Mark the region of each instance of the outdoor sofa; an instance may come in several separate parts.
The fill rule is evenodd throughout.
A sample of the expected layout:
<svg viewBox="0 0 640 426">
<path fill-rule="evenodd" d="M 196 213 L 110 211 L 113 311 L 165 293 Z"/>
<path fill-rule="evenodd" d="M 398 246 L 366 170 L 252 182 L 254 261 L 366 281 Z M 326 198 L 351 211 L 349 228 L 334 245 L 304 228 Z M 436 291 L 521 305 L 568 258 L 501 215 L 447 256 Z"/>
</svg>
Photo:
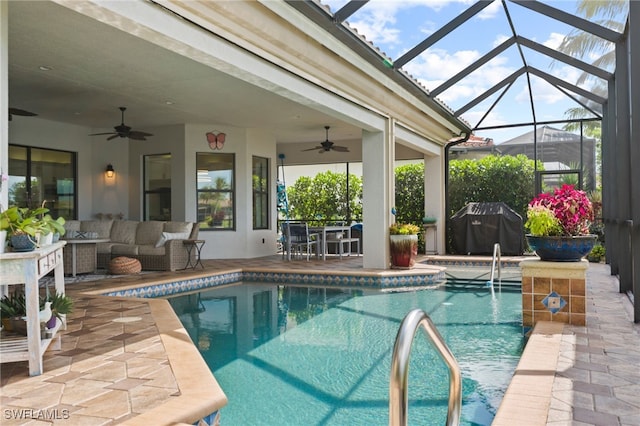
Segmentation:
<svg viewBox="0 0 640 426">
<path fill-rule="evenodd" d="M 189 260 L 189 253 L 183 241 L 189 239 L 197 239 L 200 225 L 192 222 L 162 221 L 99 220 L 68 220 L 65 224 L 66 233 L 63 238 L 70 240 L 77 239 L 105 239 L 109 241 L 95 243 L 95 247 L 97 255 L 97 269 L 108 269 L 111 259 L 123 256 L 139 260 L 143 270 L 172 271 L 183 269 Z M 79 270 L 85 272 L 81 264 Z"/>
</svg>

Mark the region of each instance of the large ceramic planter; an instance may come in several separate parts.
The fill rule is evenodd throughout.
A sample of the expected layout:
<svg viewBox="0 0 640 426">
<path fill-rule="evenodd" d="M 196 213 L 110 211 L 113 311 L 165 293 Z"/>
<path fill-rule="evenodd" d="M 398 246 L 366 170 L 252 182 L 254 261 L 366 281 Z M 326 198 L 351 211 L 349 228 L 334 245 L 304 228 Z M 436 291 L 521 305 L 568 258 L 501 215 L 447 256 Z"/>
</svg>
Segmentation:
<svg viewBox="0 0 640 426">
<path fill-rule="evenodd" d="M 391 267 L 397 269 L 405 269 L 412 268 L 415 264 L 415 260 L 418 250 L 418 235 L 390 235 L 390 243 Z"/>
<path fill-rule="evenodd" d="M 526 235 L 527 241 L 531 249 L 544 261 L 569 262 L 574 262 L 579 261 L 590 252 L 595 244 L 597 239 L 597 235 L 573 236 L 568 236 L 564 237 L 556 236 L 538 236 Z"/>
</svg>

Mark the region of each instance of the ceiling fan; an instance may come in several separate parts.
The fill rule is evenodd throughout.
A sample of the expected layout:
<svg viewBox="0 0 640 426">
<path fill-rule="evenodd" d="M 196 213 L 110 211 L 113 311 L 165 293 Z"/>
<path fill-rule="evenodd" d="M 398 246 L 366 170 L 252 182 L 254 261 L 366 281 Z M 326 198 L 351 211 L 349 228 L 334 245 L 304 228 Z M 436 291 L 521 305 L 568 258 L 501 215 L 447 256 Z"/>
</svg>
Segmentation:
<svg viewBox="0 0 640 426">
<path fill-rule="evenodd" d="M 37 116 L 38 114 L 28 111 L 16 108 L 14 108 L 10 107 L 8 111 L 8 120 L 11 121 L 13 116 L 13 115 L 20 116 Z"/>
<path fill-rule="evenodd" d="M 340 152 L 349 152 L 349 149 L 347 147 L 341 146 L 336 145 L 328 139 L 328 133 L 330 126 L 325 126 L 326 134 L 326 140 L 319 145 L 313 148 L 303 150 L 301 151 L 306 151 L 319 150 L 319 153 L 327 152 L 332 150 Z"/>
<path fill-rule="evenodd" d="M 132 130 L 131 127 L 124 124 L 124 113 L 127 107 L 118 107 L 121 111 L 122 117 L 122 121 L 120 125 L 114 126 L 115 132 L 111 132 L 90 134 L 89 136 L 102 135 L 111 135 L 106 140 L 111 140 L 118 137 L 131 139 L 138 140 L 146 140 L 146 136 L 153 136 L 153 134 L 145 132 Z"/>
</svg>

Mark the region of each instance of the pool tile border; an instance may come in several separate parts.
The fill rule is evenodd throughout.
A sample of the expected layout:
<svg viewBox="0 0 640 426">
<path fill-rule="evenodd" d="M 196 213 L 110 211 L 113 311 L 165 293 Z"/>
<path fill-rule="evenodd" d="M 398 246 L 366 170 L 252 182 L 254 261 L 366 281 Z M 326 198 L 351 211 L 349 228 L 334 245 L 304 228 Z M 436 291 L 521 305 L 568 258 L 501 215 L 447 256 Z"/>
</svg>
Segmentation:
<svg viewBox="0 0 640 426">
<path fill-rule="evenodd" d="M 102 294 L 106 296 L 152 298 L 163 297 L 236 283 L 242 281 L 248 281 L 264 283 L 292 284 L 297 283 L 326 286 L 351 286 L 375 289 L 387 289 L 412 287 L 421 287 L 439 284 L 446 279 L 444 270 L 431 270 L 418 273 L 413 273 L 402 275 L 386 275 L 382 274 L 362 275 L 341 274 L 313 273 L 270 272 L 250 271 L 237 271 L 220 273 L 174 281 L 156 283 L 140 286 L 114 290 L 110 290 Z"/>
</svg>

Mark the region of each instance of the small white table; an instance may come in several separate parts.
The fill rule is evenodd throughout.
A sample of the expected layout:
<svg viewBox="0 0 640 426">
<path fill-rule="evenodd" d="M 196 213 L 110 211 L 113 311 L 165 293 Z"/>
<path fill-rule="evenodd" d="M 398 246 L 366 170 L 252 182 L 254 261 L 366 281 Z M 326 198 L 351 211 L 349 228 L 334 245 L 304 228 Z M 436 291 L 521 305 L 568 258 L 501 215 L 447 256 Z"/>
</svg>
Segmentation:
<svg viewBox="0 0 640 426">
<path fill-rule="evenodd" d="M 63 249 L 66 242 L 61 241 L 51 245 L 40 248 L 30 252 L 6 252 L 0 255 L 0 268 L 2 272 L 0 276 L 0 284 L 2 288 L 2 294 L 6 293 L 6 285 L 25 285 L 25 293 L 27 316 L 27 337 L 6 338 L 0 339 L 0 363 L 23 361 L 28 360 L 29 364 L 29 375 L 35 376 L 43 373 L 43 354 L 55 338 L 57 347 L 60 343 L 59 338 L 54 335 L 63 323 L 58 322 L 53 331 L 51 338 L 42 339 L 39 318 L 39 279 L 53 270 L 55 275 L 55 291 L 60 294 L 65 293 L 64 282 Z M 64 324 L 66 328 L 66 318 Z"/>
</svg>

